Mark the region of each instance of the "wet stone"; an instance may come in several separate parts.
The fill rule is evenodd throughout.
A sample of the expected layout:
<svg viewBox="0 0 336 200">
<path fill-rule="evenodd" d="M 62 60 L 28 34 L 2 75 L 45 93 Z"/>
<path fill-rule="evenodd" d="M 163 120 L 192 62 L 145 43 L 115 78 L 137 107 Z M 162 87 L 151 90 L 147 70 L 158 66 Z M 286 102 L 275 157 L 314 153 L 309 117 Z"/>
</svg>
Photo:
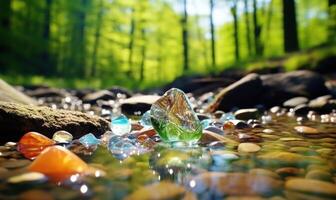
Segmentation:
<svg viewBox="0 0 336 200">
<path fill-rule="evenodd" d="M 36 172 L 30 172 L 19 175 L 10 177 L 7 181 L 8 183 L 15 184 L 32 183 L 30 184 L 42 183 L 47 181 L 47 177 L 44 174 Z"/>
<path fill-rule="evenodd" d="M 238 152 L 243 153 L 253 153 L 257 152 L 262 148 L 256 144 L 252 143 L 240 143 L 238 147 Z"/>
<path fill-rule="evenodd" d="M 328 172 L 323 170 L 315 169 L 316 170 L 312 170 L 308 171 L 308 172 L 305 177 L 307 179 L 314 179 L 324 181 L 333 182 L 332 175 Z"/>
<path fill-rule="evenodd" d="M 317 180 L 298 178 L 292 178 L 294 179 L 290 179 L 285 183 L 285 187 L 287 190 L 305 193 L 319 195 L 323 196 L 336 197 L 336 185 L 328 182 Z"/>
<path fill-rule="evenodd" d="M 154 128 L 158 133 L 163 141 L 168 142 L 180 142 L 178 141 L 186 142 L 195 143 L 201 138 L 202 134 L 202 126 L 195 113 L 192 108 L 187 96 L 181 90 L 173 88 L 168 91 L 159 99 L 153 104 L 150 111 L 152 124 Z"/>
<path fill-rule="evenodd" d="M 49 193 L 45 191 L 36 189 L 32 189 L 34 190 L 29 190 L 22 193 L 19 197 L 20 200 L 52 200 L 54 199 L 52 195 Z M 62 197 L 63 195 L 65 193 L 62 193 Z"/>
<path fill-rule="evenodd" d="M 241 109 L 235 112 L 234 115 L 236 119 L 241 120 L 258 119 L 260 117 L 260 113 L 259 113 L 258 109 L 254 108 L 249 108 L 251 109 Z"/>
<path fill-rule="evenodd" d="M 221 129 L 215 126 L 210 126 L 204 129 L 205 130 L 221 135 L 225 135 L 225 132 Z"/>
<path fill-rule="evenodd" d="M 316 129 L 311 127 L 305 126 L 297 126 L 293 128 L 299 133 L 305 135 L 314 135 L 319 134 L 319 131 Z"/>
<path fill-rule="evenodd" d="M 242 133 L 239 133 L 238 136 L 240 142 L 244 143 L 248 142 L 257 143 L 262 142 L 262 139 L 259 137 L 254 135 L 250 135 Z"/>
<path fill-rule="evenodd" d="M 4 161 L 0 163 L 0 167 L 5 167 L 3 168 L 11 169 L 20 168 L 28 166 L 31 162 L 32 161 L 26 160 L 8 160 Z"/>
<path fill-rule="evenodd" d="M 95 137 L 92 133 L 88 133 L 90 134 L 87 134 L 78 139 L 78 140 L 83 146 L 87 147 L 94 146 L 100 144 L 100 140 Z"/>
<path fill-rule="evenodd" d="M 307 103 L 309 100 L 305 97 L 296 97 L 292 98 L 288 100 L 283 103 L 283 106 L 286 107 L 292 108 L 298 106 L 298 105 Z"/>
<path fill-rule="evenodd" d="M 291 176 L 299 176 L 303 174 L 304 172 L 304 170 L 299 168 L 291 167 L 283 167 L 285 168 L 280 168 L 275 171 L 276 173 L 280 175 L 280 176 L 285 178 Z"/>
</svg>

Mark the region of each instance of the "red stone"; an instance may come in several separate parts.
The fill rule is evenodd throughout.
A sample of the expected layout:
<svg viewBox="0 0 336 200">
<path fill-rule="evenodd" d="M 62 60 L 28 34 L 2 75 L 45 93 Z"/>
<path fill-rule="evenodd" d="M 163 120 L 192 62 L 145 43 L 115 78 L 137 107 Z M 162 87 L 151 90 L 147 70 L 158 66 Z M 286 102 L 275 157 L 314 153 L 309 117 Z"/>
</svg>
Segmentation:
<svg viewBox="0 0 336 200">
<path fill-rule="evenodd" d="M 67 149 L 61 146 L 52 146 L 47 148 L 38 156 L 36 158 L 31 164 L 28 169 L 29 171 L 42 173 L 49 177 L 52 181 L 57 182 L 70 178 L 71 175 L 77 174 L 81 174 L 89 171 L 89 166 L 76 155 Z"/>
<path fill-rule="evenodd" d="M 55 144 L 55 141 L 54 141 L 43 135 L 36 132 L 28 132 L 22 137 L 18 143 L 18 151 L 20 151 L 25 157 L 29 159 L 33 159 L 38 155 L 47 147 L 51 146 Z"/>
</svg>

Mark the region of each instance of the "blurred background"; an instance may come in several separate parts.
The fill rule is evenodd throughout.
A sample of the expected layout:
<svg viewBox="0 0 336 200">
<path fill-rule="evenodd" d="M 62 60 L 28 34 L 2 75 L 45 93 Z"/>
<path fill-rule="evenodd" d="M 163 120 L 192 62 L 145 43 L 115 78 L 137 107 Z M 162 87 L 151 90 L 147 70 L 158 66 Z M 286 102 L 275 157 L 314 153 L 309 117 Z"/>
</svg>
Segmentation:
<svg viewBox="0 0 336 200">
<path fill-rule="evenodd" d="M 321 70 L 328 72 L 335 64 L 336 46 L 336 0 L 70 0 L 0 0 L 0 78 L 14 84 L 45 84 L 57 87 L 71 87 L 80 88 L 87 87 L 100 88 L 118 85 L 134 89 L 140 89 L 159 86 L 169 82 L 182 75 L 203 74 L 216 74 L 232 68 L 248 70 L 282 67 L 286 70 L 292 70 L 304 68 Z"/>
</svg>

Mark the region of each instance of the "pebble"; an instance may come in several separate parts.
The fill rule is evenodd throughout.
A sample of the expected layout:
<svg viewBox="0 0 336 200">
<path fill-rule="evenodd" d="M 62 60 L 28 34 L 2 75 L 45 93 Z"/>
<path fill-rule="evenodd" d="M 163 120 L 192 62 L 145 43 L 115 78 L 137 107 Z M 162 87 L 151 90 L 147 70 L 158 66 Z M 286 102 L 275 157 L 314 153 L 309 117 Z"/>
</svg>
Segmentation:
<svg viewBox="0 0 336 200">
<path fill-rule="evenodd" d="M 7 181 L 12 184 L 25 183 L 39 183 L 44 182 L 48 179 L 47 178 L 44 174 L 36 172 L 29 172 L 19 175 L 10 177 Z"/>
<path fill-rule="evenodd" d="M 257 175 L 262 175 L 271 177 L 277 179 L 281 178 L 280 177 L 278 174 L 270 170 L 259 168 L 253 168 L 255 169 L 251 169 L 249 172 L 250 174 Z"/>
<path fill-rule="evenodd" d="M 299 176 L 304 173 L 304 170 L 299 168 L 291 167 L 282 167 L 284 168 L 280 168 L 275 171 L 276 173 L 282 177 L 287 178 L 285 177 L 295 176 Z"/>
<path fill-rule="evenodd" d="M 239 133 L 238 136 L 240 142 L 244 143 L 248 142 L 257 143 L 262 142 L 262 141 L 261 137 L 253 135 L 251 135 L 243 133 Z"/>
<path fill-rule="evenodd" d="M 306 135 L 312 135 L 319 134 L 319 131 L 317 129 L 306 126 L 295 126 L 294 128 L 298 133 Z"/>
<path fill-rule="evenodd" d="M 206 172 L 192 178 L 196 186 L 189 188 L 194 192 L 200 194 L 205 193 L 210 190 L 215 192 L 219 196 L 226 195 L 233 196 L 240 195 L 238 196 L 251 195 L 268 195 L 276 192 L 280 190 L 282 186 L 282 181 L 269 177 L 269 176 L 240 173 L 233 173 L 211 172 Z M 209 197 L 203 197 L 206 199 L 211 199 L 214 196 Z"/>
<path fill-rule="evenodd" d="M 69 132 L 61 130 L 62 131 L 59 131 L 55 132 L 52 138 L 55 142 L 60 143 L 70 143 L 73 139 L 72 133 L 71 135 Z"/>
<path fill-rule="evenodd" d="M 269 134 L 274 132 L 274 130 L 270 129 L 265 129 L 261 132 L 266 133 L 268 133 Z"/>
<path fill-rule="evenodd" d="M 243 153 L 253 153 L 257 152 L 262 148 L 258 145 L 253 143 L 240 143 L 238 147 L 238 152 Z"/>
<path fill-rule="evenodd" d="M 305 104 L 308 103 L 309 100 L 305 97 L 296 97 L 289 99 L 283 103 L 283 106 L 288 108 L 292 108 L 297 106 L 301 104 Z"/>
<path fill-rule="evenodd" d="M 52 195 L 48 192 L 42 190 L 34 189 L 33 190 L 29 190 L 22 193 L 19 198 L 21 200 L 52 200 L 54 199 Z"/>
<path fill-rule="evenodd" d="M 7 161 L 0 163 L 0 167 L 3 167 L 8 169 L 12 169 L 24 167 L 30 164 L 32 162 L 28 160 L 7 160 Z"/>
<path fill-rule="evenodd" d="M 308 172 L 305 177 L 307 179 L 314 179 L 324 181 L 333 182 L 332 176 L 329 172 L 322 170 L 316 169 L 314 170 L 308 171 Z"/>
<path fill-rule="evenodd" d="M 235 118 L 239 120 L 245 120 L 254 119 L 258 119 L 260 117 L 260 113 L 259 113 L 258 109 L 254 108 L 249 108 L 251 109 L 243 109 L 237 110 L 234 114 Z"/>
<path fill-rule="evenodd" d="M 287 180 L 285 183 L 285 188 L 289 190 L 294 191 L 319 195 L 324 195 L 336 198 L 336 185 L 328 182 L 317 180 L 298 178 L 294 178 Z"/>
</svg>

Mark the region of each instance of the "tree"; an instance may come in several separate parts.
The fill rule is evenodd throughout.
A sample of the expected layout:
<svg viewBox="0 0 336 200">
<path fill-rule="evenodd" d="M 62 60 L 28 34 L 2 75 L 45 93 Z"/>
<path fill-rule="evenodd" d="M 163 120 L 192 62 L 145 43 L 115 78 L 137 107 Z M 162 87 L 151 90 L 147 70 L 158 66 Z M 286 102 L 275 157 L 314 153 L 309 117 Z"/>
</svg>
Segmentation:
<svg viewBox="0 0 336 200">
<path fill-rule="evenodd" d="M 291 52 L 299 50 L 299 45 L 297 27 L 296 13 L 295 4 L 295 0 L 283 0 L 283 20 L 284 40 L 284 46 L 285 52 Z"/>
<path fill-rule="evenodd" d="M 258 21 L 258 13 L 257 4 L 257 0 L 253 0 L 253 15 L 254 33 L 254 40 L 255 52 L 256 56 L 261 56 L 263 53 L 263 47 L 261 41 L 261 26 Z"/>
<path fill-rule="evenodd" d="M 250 17 L 248 7 L 249 7 L 248 4 L 248 0 L 244 0 L 244 14 L 245 18 L 246 34 L 246 40 L 248 51 L 248 55 L 251 56 L 252 56 L 252 48 L 250 32 L 251 31 L 250 26 Z"/>
<path fill-rule="evenodd" d="M 240 58 L 239 45 L 239 39 L 238 32 L 239 32 L 238 28 L 238 24 L 237 7 L 237 0 L 233 0 L 230 10 L 233 17 L 233 24 L 234 30 L 233 35 L 234 39 L 235 55 L 235 59 L 237 62 Z"/>
<path fill-rule="evenodd" d="M 146 31 L 144 27 L 141 30 L 141 38 L 142 42 L 141 49 L 141 55 L 140 68 L 139 66 L 140 70 L 140 82 L 142 82 L 143 81 L 145 77 L 144 72 L 145 74 L 145 69 L 146 53 Z"/>
<path fill-rule="evenodd" d="M 215 48 L 216 50 L 215 45 L 215 31 L 213 17 L 214 4 L 214 0 L 210 0 L 210 25 L 211 41 L 211 50 L 212 66 L 214 68 L 216 68 L 216 55 Z"/>
<path fill-rule="evenodd" d="M 99 3 L 98 11 L 97 16 L 96 26 L 94 43 L 93 50 L 92 59 L 91 72 L 91 76 L 96 76 L 97 72 L 97 58 L 98 50 L 100 43 L 101 29 L 103 13 L 103 0 L 100 0 Z"/>
<path fill-rule="evenodd" d="M 183 16 L 181 20 L 182 32 L 182 37 L 183 55 L 183 72 L 187 72 L 189 69 L 189 52 L 188 35 L 188 21 L 187 4 L 187 0 L 183 0 Z"/>
<path fill-rule="evenodd" d="M 328 34 L 328 38 L 329 42 L 336 42 L 336 10 L 336 0 L 328 0 L 328 11 L 329 17 Z"/>
<path fill-rule="evenodd" d="M 49 75 L 53 73 L 54 71 L 51 60 L 50 59 L 50 50 L 49 46 L 50 38 L 50 30 L 51 16 L 51 12 L 52 0 L 45 0 L 44 18 L 43 25 L 43 34 L 42 32 L 43 44 L 41 58 L 42 62 L 40 68 L 41 69 L 40 72 L 42 75 Z"/>
<path fill-rule="evenodd" d="M 132 12 L 130 27 L 129 38 L 128 48 L 129 52 L 128 59 L 128 64 L 129 70 L 131 74 L 132 77 L 133 75 L 133 53 L 135 37 L 135 30 L 136 26 L 135 17 L 135 9 L 133 8 L 131 8 L 131 12 Z"/>
<path fill-rule="evenodd" d="M 10 31 L 11 5 L 11 0 L 1 0 L 0 3 L 0 37 L 1 35 L 0 44 L 0 71 L 5 71 L 8 67 L 8 63 L 6 59 L 7 59 L 5 55 L 8 55 L 10 50 Z"/>
</svg>

